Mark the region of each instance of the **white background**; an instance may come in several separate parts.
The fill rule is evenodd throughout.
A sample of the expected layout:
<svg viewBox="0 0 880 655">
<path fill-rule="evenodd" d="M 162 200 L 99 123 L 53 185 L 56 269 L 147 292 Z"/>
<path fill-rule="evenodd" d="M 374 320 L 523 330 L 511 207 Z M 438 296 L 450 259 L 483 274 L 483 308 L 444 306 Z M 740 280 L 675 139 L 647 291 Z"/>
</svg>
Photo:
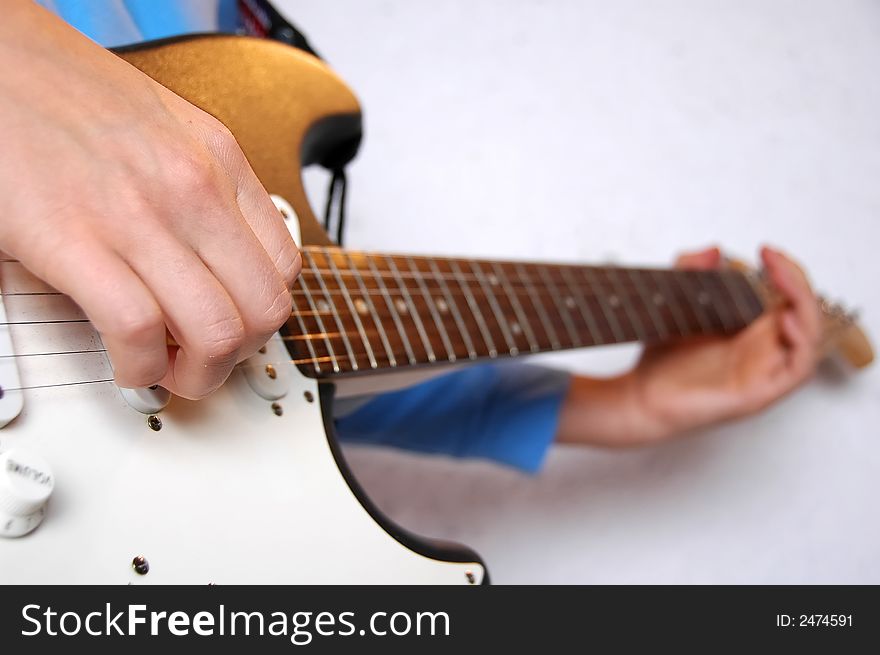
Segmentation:
<svg viewBox="0 0 880 655">
<path fill-rule="evenodd" d="M 717 243 L 733 253 L 752 257 L 762 242 L 784 245 L 807 265 L 817 286 L 860 307 L 866 328 L 880 337 L 880 254 L 880 4 L 869 0 L 629 1 L 363 1 L 278 0 L 281 5 L 358 94 L 365 110 L 367 140 L 351 171 L 348 246 L 382 250 L 582 261 L 663 264 L 682 248 Z M 880 368 L 854 378 L 826 375 L 763 415 L 657 448 L 624 452 L 557 448 L 538 477 L 530 477 L 481 462 L 461 462 L 366 448 L 348 450 L 357 474 L 381 508 L 411 530 L 470 544 L 484 556 L 496 583 L 753 582 L 880 583 Z M 554 364 L 602 374 L 626 367 L 637 353 L 630 347 L 553 356 Z M 324 177 L 311 173 L 308 182 L 315 204 L 322 204 Z"/>
</svg>

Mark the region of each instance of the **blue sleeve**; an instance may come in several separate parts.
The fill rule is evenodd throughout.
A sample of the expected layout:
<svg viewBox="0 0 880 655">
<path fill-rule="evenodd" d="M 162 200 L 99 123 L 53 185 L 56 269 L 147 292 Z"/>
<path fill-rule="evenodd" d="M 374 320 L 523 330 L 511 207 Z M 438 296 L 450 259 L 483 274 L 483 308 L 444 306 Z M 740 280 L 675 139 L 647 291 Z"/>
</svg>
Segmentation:
<svg viewBox="0 0 880 655">
<path fill-rule="evenodd" d="M 174 0 L 106 0 L 100 3 L 77 0 L 38 0 L 36 1 L 57 14 L 84 34 L 105 47 L 110 47 L 194 32 L 235 31 L 237 22 L 236 0 L 201 0 L 197 2 Z"/>
<path fill-rule="evenodd" d="M 529 472 L 537 472 L 556 433 L 561 406 L 570 384 L 570 374 L 537 366 L 507 363 L 471 367 L 436 378 L 406 389 L 376 396 L 350 413 L 336 419 L 337 434 L 342 442 L 383 445 L 421 452 L 461 457 L 485 458 Z"/>
</svg>

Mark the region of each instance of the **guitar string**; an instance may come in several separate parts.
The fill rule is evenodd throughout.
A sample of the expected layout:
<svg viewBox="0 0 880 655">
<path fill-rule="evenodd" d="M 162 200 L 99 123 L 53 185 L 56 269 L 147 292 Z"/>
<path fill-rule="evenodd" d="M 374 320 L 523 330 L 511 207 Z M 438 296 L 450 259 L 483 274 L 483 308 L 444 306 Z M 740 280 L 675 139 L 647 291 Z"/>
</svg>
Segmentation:
<svg viewBox="0 0 880 655">
<path fill-rule="evenodd" d="M 511 284 L 505 275 L 505 282 L 501 283 L 502 288 L 531 288 L 537 290 L 554 291 L 558 293 L 563 285 L 563 281 L 542 280 L 537 284 L 530 279 L 527 283 L 518 275 L 521 283 Z M 2 355 L 0 358 L 55 356 L 85 354 L 101 354 L 106 353 L 106 349 L 90 349 L 92 350 L 65 351 L 42 353 L 25 353 L 18 355 Z M 88 323 L 89 319 L 65 319 L 41 321 L 16 321 L 0 323 L 0 325 L 33 325 L 56 324 Z M 594 285 L 585 279 L 582 284 L 573 285 L 567 284 L 571 290 L 586 290 L 586 294 L 581 291 L 580 295 L 585 299 L 594 299 L 606 296 L 595 291 L 596 287 L 601 285 Z M 112 379 L 71 382 L 9 389 L 5 391 L 11 391 L 35 388 L 48 388 L 53 387 L 112 382 Z M 440 278 L 451 279 L 450 275 L 423 274 L 420 270 L 418 275 L 414 272 L 401 272 L 404 278 L 417 280 L 436 281 Z M 63 296 L 60 292 L 0 292 L 0 296 Z M 315 364 L 324 361 L 330 361 L 330 356 L 307 358 L 289 361 L 295 364 Z M 291 312 L 291 316 L 305 316 L 317 314 L 335 315 L 335 311 L 317 312 L 299 310 Z M 463 275 L 465 279 L 481 282 L 491 280 L 498 277 L 490 273 L 481 278 L 477 275 Z M 362 270 L 355 268 L 342 268 L 339 273 L 355 276 L 361 276 Z M 377 271 L 367 273 L 368 277 L 378 274 L 382 277 L 392 277 L 391 272 Z M 675 269 L 631 269 L 652 272 L 670 271 Z M 343 289 L 337 287 L 336 289 L 329 289 L 330 295 L 345 293 Z M 328 338 L 342 338 L 342 332 L 323 335 Z M 293 337 L 285 337 L 286 340 L 307 339 L 307 334 Z M 383 292 L 378 289 L 367 289 L 368 293 L 379 295 Z M 302 295 L 308 295 L 303 291 L 294 289 L 291 294 Z M 9 262 L 21 263 L 16 260 L 1 258 L 0 262 Z M 329 273 L 329 269 L 316 269 L 319 274 Z M 638 283 L 633 283 L 628 290 L 635 288 L 638 293 Z M 378 330 L 369 330 L 370 336 L 379 334 Z M 351 353 L 359 358 L 366 352 Z M 595 267 L 583 267 L 587 270 L 602 270 Z M 344 333 L 350 336 L 358 336 L 350 332 Z M 463 291 L 452 295 L 464 295 Z M 675 298 L 671 302 L 677 302 L 679 298 Z"/>
<path fill-rule="evenodd" d="M 619 295 L 603 283 L 595 284 L 588 281 L 574 285 L 559 281 L 550 280 L 524 284 L 500 285 L 500 289 L 508 288 L 524 294 L 531 290 L 561 297 L 580 296 L 586 300 L 607 299 Z M 50 296 L 61 297 L 67 295 L 60 292 L 0 292 L 0 297 L 39 297 Z M 0 325 L 14 325 L 88 322 L 88 319 L 64 319 L 37 321 L 0 322 Z M 691 296 L 695 295 L 698 302 L 700 294 L 685 294 L 673 293 L 673 299 L 669 298 L 667 293 L 662 293 L 658 288 L 653 290 L 665 301 L 695 300 Z M 327 287 L 328 295 L 343 295 L 347 292 L 359 296 L 361 293 L 346 289 Z M 645 286 L 634 283 L 629 285 L 619 284 L 629 293 L 640 294 Z M 291 295 L 316 297 L 324 294 L 311 293 L 301 289 L 292 289 Z M 367 293 L 372 296 L 386 295 L 384 290 L 367 288 Z M 404 291 L 411 292 L 415 302 L 419 302 L 418 289 L 411 289 L 407 287 Z M 450 291 L 452 296 L 463 296 L 467 294 L 463 291 Z M 423 281 L 437 280 L 437 277 L 422 277 Z M 299 315 L 313 314 L 314 312 L 301 311 Z M 576 291 L 575 295 L 564 291 L 566 287 L 571 291 Z M 639 297 L 631 298 L 627 297 L 628 300 L 638 300 L 642 303 Z M 488 297 L 487 293 L 480 291 L 480 295 Z M 292 312 L 290 316 L 296 316 L 297 312 Z M 389 293 L 390 296 L 404 295 Z M 728 291 L 724 290 L 725 295 L 730 295 Z"/>
<path fill-rule="evenodd" d="M 305 364 L 313 366 L 320 363 L 333 361 L 334 357 L 328 356 L 297 358 L 274 362 L 249 363 L 246 361 L 238 364 L 233 368 L 240 368 L 253 366 L 262 368 L 269 364 L 277 365 L 284 363 L 291 363 L 296 365 Z M 90 380 L 27 386 L 5 389 L 0 388 L 4 393 L 8 392 L 74 386 L 115 382 L 112 378 Z M 87 349 L 79 351 L 63 351 L 52 353 L 28 353 L 20 355 L 4 355 L 0 358 L 8 358 L 69 355 L 84 354 L 105 354 L 107 349 Z M 366 356 L 366 350 L 357 349 L 351 354 L 359 359 Z M 319 334 L 317 338 L 337 338 L 336 333 Z M 285 340 L 294 340 L 298 337 L 302 338 L 307 335 L 294 335 L 281 338 Z M 452 363 L 451 359 L 439 358 L 436 363 L 439 364 Z M 573 343 L 569 345 L 562 345 L 561 349 L 573 348 L 577 345 Z M 368 330 L 369 335 L 378 334 L 378 330 Z M 500 356 L 506 356 L 514 354 L 501 351 Z M 346 366 L 345 357 L 341 359 L 342 366 Z M 548 350 L 556 350 L 561 348 L 548 348 Z M 488 356 L 479 356 L 479 359 L 484 359 Z M 430 362 L 420 362 L 418 364 L 426 364 Z M 338 362 L 340 358 L 335 358 Z"/>
<path fill-rule="evenodd" d="M 19 387 L 7 388 L 0 386 L 0 400 L 7 393 L 18 391 L 45 389 L 60 387 L 80 386 L 84 385 L 95 384 L 112 383 L 116 381 L 112 378 L 104 378 L 106 379 L 89 380 L 47 384 L 41 385 L 31 385 Z M 328 356 L 322 357 L 299 359 L 293 359 L 281 361 L 247 365 L 246 361 L 236 365 L 232 368 L 239 369 L 248 366 L 253 366 L 263 368 L 268 364 L 277 365 L 290 363 L 295 365 L 304 364 L 314 365 L 315 362 L 328 362 L 332 359 Z"/>
<path fill-rule="evenodd" d="M 0 322 L 0 326 L 31 326 L 51 324 L 59 325 L 64 324 L 82 324 L 91 322 L 86 318 L 76 319 L 61 319 L 38 321 L 14 321 Z M 103 350 L 81 351 L 71 351 L 39 353 L 29 353 L 18 355 L 0 355 L 0 358 L 7 358 L 19 356 L 46 356 L 64 354 L 82 354 L 88 352 L 105 352 Z M 339 312 L 330 309 L 324 311 L 298 310 L 290 312 L 290 317 L 303 317 L 319 315 L 326 315 L 331 316 Z M 667 296 L 663 296 L 664 303 L 671 304 L 679 303 L 682 297 L 675 293 L 675 297 L 670 300 Z M 584 300 L 596 300 L 600 294 L 581 294 Z M 359 336 L 358 334 L 345 330 L 345 336 Z M 416 298 L 416 303 L 429 308 L 427 302 L 421 302 Z M 344 293 L 340 290 L 330 290 L 331 295 Z M 327 333 L 330 337 L 340 336 L 344 333 Z M 384 324 L 384 319 L 390 318 L 383 313 L 380 318 Z M 301 291 L 294 291 L 298 296 L 307 295 Z M 378 331 L 370 330 L 370 334 L 379 335 Z M 323 338 L 324 332 L 313 338 Z M 686 296 L 684 300 L 689 301 Z M 417 306 L 418 311 L 422 309 Z"/>
<path fill-rule="evenodd" d="M 462 259 L 431 258 L 415 255 L 406 255 L 414 260 L 442 262 L 446 261 L 483 263 L 487 264 L 535 266 L 547 267 L 552 271 L 560 268 L 575 269 L 585 274 L 605 273 L 609 270 L 625 269 L 629 271 L 649 275 L 668 273 L 691 274 L 709 274 L 713 276 L 726 273 L 738 276 L 745 276 L 741 272 L 724 269 L 712 269 L 708 270 L 638 267 L 598 266 L 582 266 L 570 264 L 495 261 Z M 503 278 L 492 272 L 481 275 L 463 273 L 460 277 L 450 273 L 437 274 L 427 271 L 402 270 L 399 277 L 426 282 L 437 280 L 456 282 L 460 279 L 476 283 L 488 282 L 494 287 L 535 287 L 547 286 L 544 280 L 522 280 L 515 282 L 510 280 L 506 272 L 502 267 Z M 384 279 L 396 280 L 394 272 L 381 270 L 369 271 L 354 267 L 336 265 L 340 274 L 363 278 L 365 282 L 378 275 Z M 38 292 L 0 292 L 0 296 L 58 296 L 66 295 L 56 291 L 42 291 Z M 336 274 L 332 269 L 315 267 L 314 272 L 326 277 Z M 585 279 L 577 283 L 576 288 L 593 288 L 596 284 Z M 639 286 L 637 282 L 628 279 L 621 285 L 631 289 Z M 21 263 L 16 259 L 0 259 L 0 263 Z M 552 285 L 568 285 L 565 280 L 555 280 Z M 600 286 L 611 284 L 608 280 L 599 279 Z M 303 271 L 302 275 L 311 275 L 313 271 Z M 402 257 L 394 254 L 388 257 Z M 324 252 L 325 256 L 329 260 L 330 256 Z M 365 253 L 348 253 L 354 255 Z"/>
<path fill-rule="evenodd" d="M 508 283 L 493 284 L 488 287 L 493 293 L 496 288 L 500 293 L 507 289 L 519 295 L 527 295 L 530 289 L 537 292 L 554 293 L 563 297 L 574 295 L 567 289 L 587 298 L 607 298 L 618 295 L 607 280 L 599 280 L 595 282 L 586 281 L 570 284 L 563 280 Z M 68 295 L 60 292 L 0 292 L 0 298 L 53 297 L 64 297 Z M 328 292 L 332 295 L 350 293 L 353 297 L 362 295 L 361 291 L 351 289 L 347 286 L 328 287 Z M 644 290 L 645 284 L 622 283 L 617 286 L 636 296 L 640 291 L 641 286 Z M 405 290 L 416 299 L 422 297 L 420 288 L 405 286 Z M 428 288 L 429 295 L 445 295 L 439 285 Z M 365 288 L 369 295 L 384 295 L 384 290 L 377 288 Z M 408 278 L 416 282 L 425 282 L 438 281 L 437 277 L 424 277 L 420 278 Z M 450 289 L 450 296 L 466 296 L 466 291 Z M 291 290 L 291 294 L 306 295 L 305 291 L 296 288 Z M 489 296 L 476 286 L 471 290 Z M 324 293 L 313 292 L 311 296 L 320 296 Z M 651 289 L 666 297 L 659 289 Z M 404 295 L 389 292 L 389 296 Z M 651 282 L 652 287 L 658 286 Z"/>
<path fill-rule="evenodd" d="M 33 385 L 6 389 L 0 386 L 0 399 L 8 392 L 44 389 L 96 384 L 112 383 L 116 381 L 110 378 L 104 379 L 79 381 L 41 385 Z M 276 365 L 287 363 L 297 365 L 304 364 L 313 365 L 317 362 L 329 362 L 332 358 L 328 356 L 311 358 L 291 359 L 278 362 L 265 362 L 248 364 L 244 361 L 233 368 L 255 367 L 264 368 L 269 364 Z M 820 342 L 818 350 L 825 348 L 834 339 L 834 330 L 829 330 Z M 435 365 L 444 365 L 450 363 L 444 360 L 436 360 Z M 431 365 L 428 361 L 418 363 L 422 365 Z M 489 356 L 482 356 L 477 359 L 485 359 Z M 506 352 L 501 356 L 507 356 Z M 528 354 L 522 352 L 518 354 Z"/>
<path fill-rule="evenodd" d="M 7 393 L 18 391 L 37 390 L 64 387 L 111 383 L 116 381 L 111 378 L 88 380 L 7 388 L 0 387 L 0 399 Z M 258 368 L 264 368 L 269 365 L 277 366 L 282 364 L 307 365 L 312 366 L 316 363 L 330 363 L 334 358 L 328 356 L 310 357 L 269 362 L 249 363 L 247 360 L 236 365 L 232 368 L 237 369 L 253 367 Z M 444 365 L 453 364 L 452 360 L 440 359 L 430 363 L 427 359 L 420 361 L 416 365 Z M 477 360 L 493 359 L 498 357 L 517 356 L 501 350 L 495 357 L 488 355 L 480 355 Z M 357 355 L 366 357 L 366 351 L 357 351 Z M 559 349 L 571 349 L 576 346 L 563 346 Z M 527 351 L 519 351 L 517 355 L 529 354 Z M 347 370 L 342 373 L 352 373 Z M 340 362 L 345 365 L 344 361 Z"/>
<path fill-rule="evenodd" d="M 313 365 L 331 361 L 335 358 L 328 356 L 297 358 L 271 362 L 252 363 L 248 360 L 235 365 L 233 369 L 250 368 L 264 368 L 268 365 L 292 364 L 297 365 Z M 115 382 L 111 377 L 102 379 L 67 382 L 41 385 L 30 385 L 5 389 L 0 386 L 0 390 L 4 395 L 9 392 L 31 390 L 109 383 Z M 8 355 L 0 357 L 38 356 L 43 355 L 90 354 L 106 353 L 106 349 L 74 351 L 66 351 L 55 353 L 38 353 L 23 355 Z M 452 364 L 451 360 L 441 358 L 432 363 L 439 365 Z M 366 357 L 366 351 L 357 350 L 354 354 L 358 357 Z M 514 356 L 514 354 L 503 351 L 498 354 L 503 357 Z M 431 363 L 426 360 L 417 362 L 420 365 L 430 365 Z M 568 346 L 564 345 L 558 349 L 570 349 L 576 346 L 572 345 Z M 477 357 L 481 359 L 494 358 L 488 355 Z M 528 354 L 521 351 L 515 354 Z M 281 338 L 289 340 L 290 336 Z M 344 359 L 341 363 L 345 365 Z M 826 340 L 830 340 L 830 335 Z"/>
<path fill-rule="evenodd" d="M 450 272 L 437 274 L 429 271 L 419 271 L 401 270 L 398 277 L 393 271 L 376 269 L 375 271 L 349 267 L 338 267 L 340 274 L 361 277 L 366 283 L 377 276 L 384 279 L 395 280 L 399 277 L 419 281 L 441 280 L 448 282 L 456 282 L 460 279 L 465 281 L 480 283 L 486 282 L 494 286 L 532 286 L 544 284 L 544 280 L 531 278 L 528 282 L 522 280 L 518 282 L 511 280 L 502 268 L 500 276 L 492 272 L 482 275 L 463 273 L 460 277 Z M 689 276 L 717 277 L 724 274 L 734 277 L 747 277 L 744 273 L 729 269 L 688 269 L 612 266 L 581 266 L 557 264 L 533 264 L 522 261 L 523 266 L 541 266 L 550 272 L 562 270 L 592 274 L 614 272 L 623 270 L 647 275 L 666 274 L 674 273 Z M 336 274 L 331 268 L 314 267 L 314 270 L 303 270 L 302 275 L 311 276 L 318 273 L 328 279 Z M 33 292 L 2 292 L 0 295 L 64 295 L 57 290 Z M 479 264 L 520 264 L 520 262 L 499 262 L 480 260 L 435 260 L 439 261 L 471 262 Z M 625 282 L 630 288 L 639 284 L 630 280 L 621 280 L 621 286 Z M 579 286 L 590 286 L 590 282 L 582 281 Z M 564 284 L 565 280 L 559 279 L 553 283 Z"/>
</svg>

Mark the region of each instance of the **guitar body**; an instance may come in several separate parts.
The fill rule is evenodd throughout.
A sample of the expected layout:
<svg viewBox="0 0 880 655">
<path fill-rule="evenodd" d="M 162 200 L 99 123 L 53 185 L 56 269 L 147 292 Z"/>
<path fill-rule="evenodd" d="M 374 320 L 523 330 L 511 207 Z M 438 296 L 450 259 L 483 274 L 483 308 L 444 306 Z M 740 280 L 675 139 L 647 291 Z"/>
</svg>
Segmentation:
<svg viewBox="0 0 880 655">
<path fill-rule="evenodd" d="M 51 467 L 54 491 L 41 524 L 27 535 L 0 539 L 0 583 L 280 583 L 428 583 L 473 584 L 488 581 L 479 557 L 462 547 L 420 539 L 392 524 L 373 507 L 349 472 L 334 440 L 330 415 L 333 387 L 301 375 L 278 335 L 261 355 L 237 368 L 226 384 L 208 399 L 196 403 L 175 397 L 159 412 L 137 410 L 112 382 L 39 388 L 46 379 L 99 379 L 112 377 L 105 357 L 19 358 L 16 371 L 8 358 L 0 361 L 3 388 L 12 390 L 0 395 L 0 419 L 15 417 L 0 430 L 0 454 L 25 450 L 39 456 Z M 328 242 L 307 201 L 301 179 L 301 165 L 318 162 L 332 166 L 354 155 L 360 136 L 360 111 L 354 95 L 323 63 L 308 54 L 274 42 L 239 37 L 207 36 L 163 41 L 124 51 L 120 55 L 166 86 L 220 119 L 232 130 L 267 191 L 286 198 L 292 206 L 291 228 L 308 245 Z M 90 324 L 84 323 L 63 331 L 56 325 L 10 326 L 13 352 L 73 351 L 101 345 Z M 38 317 L 22 299 L 7 299 L 3 321 L 44 320 L 78 310 L 64 297 L 48 296 L 41 300 Z M 0 268 L 0 290 L 44 287 L 21 269 Z M 9 520 L 0 523 L 0 538 L 22 528 Z M 144 557 L 150 571 L 136 571 L 132 564 L 135 557 Z M 271 378 L 263 379 L 268 362 L 274 367 Z M 20 375 L 19 392 L 9 380 Z"/>
</svg>

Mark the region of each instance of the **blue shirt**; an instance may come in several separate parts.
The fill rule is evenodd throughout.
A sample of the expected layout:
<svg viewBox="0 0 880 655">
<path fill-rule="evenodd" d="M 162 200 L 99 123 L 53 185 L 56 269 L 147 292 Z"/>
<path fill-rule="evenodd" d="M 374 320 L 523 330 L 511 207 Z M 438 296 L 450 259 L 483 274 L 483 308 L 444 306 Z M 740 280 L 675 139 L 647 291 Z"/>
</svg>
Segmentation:
<svg viewBox="0 0 880 655">
<path fill-rule="evenodd" d="M 481 457 L 531 472 L 538 470 L 556 433 L 560 408 L 570 383 L 570 376 L 566 373 L 540 367 L 508 363 L 472 366 L 402 390 L 363 399 L 354 410 L 336 417 L 337 434 L 343 442 L 373 444 L 457 457 Z M 235 0 L 204 0 L 200 2 L 167 0 L 105 0 L 98 9 L 94 3 L 77 0 L 36 0 L 98 43 L 110 47 L 192 32 L 234 31 L 237 23 Z"/>
</svg>

